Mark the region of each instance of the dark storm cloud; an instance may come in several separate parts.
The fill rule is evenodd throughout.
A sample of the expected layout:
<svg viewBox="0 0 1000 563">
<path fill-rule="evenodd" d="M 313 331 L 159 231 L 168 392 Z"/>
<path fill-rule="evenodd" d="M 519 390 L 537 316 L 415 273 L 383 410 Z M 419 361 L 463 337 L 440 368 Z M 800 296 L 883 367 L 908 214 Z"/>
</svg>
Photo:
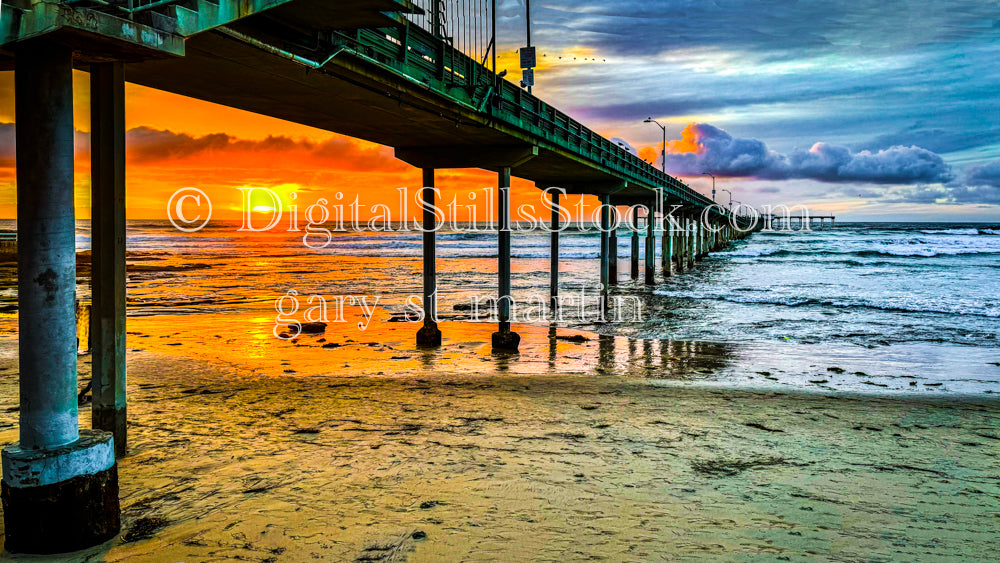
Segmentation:
<svg viewBox="0 0 1000 563">
<path fill-rule="evenodd" d="M 138 127 L 127 132 L 128 156 L 134 162 L 151 162 L 185 158 L 227 154 L 258 154 L 265 159 L 270 155 L 300 154 L 333 167 L 358 171 L 367 170 L 389 171 L 406 169 L 406 165 L 394 158 L 391 151 L 385 147 L 368 148 L 346 138 L 337 137 L 320 142 L 281 136 L 270 136 L 262 140 L 250 140 L 240 139 L 224 133 L 210 134 L 198 137 L 166 130 L 159 130 L 146 127 Z"/>
<path fill-rule="evenodd" d="M 892 203 L 908 203 L 975 204 L 1000 205 L 1000 160 L 991 163 L 969 169 L 962 180 L 943 185 L 920 185 L 891 188 L 883 194 L 879 194 L 881 201 Z"/>
<path fill-rule="evenodd" d="M 767 140 L 767 145 L 789 159 L 787 172 L 780 166 L 763 166 L 772 177 L 795 177 L 795 147 L 809 147 L 817 139 L 872 156 L 833 166 L 839 156 L 826 146 L 825 161 L 806 155 L 804 164 L 816 168 L 807 175 L 830 181 L 933 183 L 948 181 L 947 167 L 938 156 L 978 148 L 977 159 L 993 159 L 1000 153 L 1000 130 L 996 126 L 996 93 L 1000 88 L 1000 65 L 996 64 L 996 44 L 1000 43 L 1000 9 L 995 2 L 952 0 L 943 4 L 917 0 L 773 1 L 747 0 L 617 0 L 563 0 L 533 3 L 534 39 L 544 49 L 586 47 L 609 64 L 559 64 L 539 72 L 540 91 L 597 126 L 627 131 L 635 145 L 656 143 L 659 131 L 639 125 L 647 115 L 678 123 L 678 116 L 717 123 L 740 137 Z M 523 1 L 504 1 L 507 20 L 502 37 L 523 37 Z M 729 163 L 737 168 L 754 164 L 741 161 Z"/>
<path fill-rule="evenodd" d="M 138 164 L 156 163 L 192 157 L 208 157 L 230 154 L 246 154 L 259 155 L 263 164 L 267 164 L 268 158 L 281 155 L 300 154 L 328 167 L 358 171 L 369 170 L 391 171 L 408 169 L 406 165 L 395 158 L 390 150 L 384 147 L 366 147 L 345 138 L 336 137 L 320 142 L 281 136 L 270 136 L 262 140 L 252 140 L 240 139 L 224 133 L 196 136 L 145 127 L 137 127 L 126 132 L 126 139 L 129 161 Z M 15 166 L 15 125 L 11 123 L 0 123 L 0 169 Z M 90 150 L 90 134 L 76 131 L 75 148 L 78 156 L 85 156 Z"/>
<path fill-rule="evenodd" d="M 533 23 L 543 43 L 562 43 L 568 40 L 620 54 L 651 55 L 674 49 L 687 49 L 703 46 L 722 46 L 768 53 L 776 59 L 788 56 L 788 52 L 818 49 L 871 49 L 909 47 L 934 43 L 959 43 L 989 33 L 991 26 L 983 23 L 995 22 L 998 16 L 995 3 L 972 0 L 951 0 L 945 5 L 917 0 L 846 0 L 834 2 L 823 0 L 669 0 L 665 1 L 633 0 L 561 0 L 557 3 L 537 3 L 532 7 Z M 500 13 L 507 17 L 512 28 L 523 11 L 523 2 L 515 0 L 501 3 Z"/>
<path fill-rule="evenodd" d="M 1000 161 L 996 161 L 991 163 L 970 169 L 967 175 L 966 183 L 970 185 L 1000 187 Z"/>
<path fill-rule="evenodd" d="M 894 146 L 907 145 L 917 145 L 939 154 L 954 152 L 991 144 L 1000 143 L 1000 130 L 993 129 L 977 131 L 935 128 L 923 128 L 918 125 L 893 133 L 881 135 L 871 141 L 857 144 L 858 150 L 870 150 L 877 151 Z"/>
<path fill-rule="evenodd" d="M 735 137 L 723 130 L 708 124 L 691 124 L 684 130 L 682 141 L 673 141 L 668 145 L 667 168 L 678 175 L 695 175 L 707 172 L 722 176 L 751 177 L 780 180 L 796 178 L 811 179 L 826 182 L 855 182 L 889 184 L 904 184 L 946 182 L 953 178 L 950 167 L 935 153 L 916 146 L 896 146 L 876 152 L 867 151 L 855 152 L 844 146 L 816 143 L 808 150 L 795 150 L 785 155 L 769 149 L 764 142 L 756 139 Z"/>
<path fill-rule="evenodd" d="M 913 186 L 889 192 L 882 197 L 881 201 L 888 203 L 947 204 L 978 204 L 995 205 L 1000 204 L 1000 187 L 984 185 L 976 186 L 963 185 L 947 186 L 927 186 Z"/>
<path fill-rule="evenodd" d="M 784 103 L 795 103 L 815 101 L 833 97 L 841 97 L 857 95 L 869 92 L 871 87 L 863 84 L 839 85 L 830 82 L 816 81 L 808 84 L 790 86 L 779 92 L 772 89 L 749 88 L 719 92 L 723 89 L 706 87 L 701 96 L 678 95 L 665 92 L 662 97 L 602 105 L 587 110 L 588 115 L 596 118 L 634 120 L 652 116 L 675 115 L 687 115 L 713 111 L 725 108 L 773 103 L 777 101 Z"/>
</svg>

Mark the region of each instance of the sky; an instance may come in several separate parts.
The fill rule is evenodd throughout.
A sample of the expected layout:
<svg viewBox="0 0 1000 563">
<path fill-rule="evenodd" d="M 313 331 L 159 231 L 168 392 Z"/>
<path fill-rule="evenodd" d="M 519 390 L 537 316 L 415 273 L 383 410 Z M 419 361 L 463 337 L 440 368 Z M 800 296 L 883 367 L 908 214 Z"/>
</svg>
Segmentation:
<svg viewBox="0 0 1000 563">
<path fill-rule="evenodd" d="M 666 169 L 703 193 L 710 194 L 714 173 L 719 201 L 728 203 L 728 189 L 735 200 L 754 205 L 805 205 L 843 220 L 1000 221 L 1000 6 L 991 1 L 840 0 L 836 2 L 769 0 L 615 0 L 535 0 L 532 4 L 532 38 L 540 53 L 534 93 L 604 135 L 625 139 L 646 159 L 660 166 L 661 129 L 643 120 L 651 116 L 667 127 Z M 221 213 L 238 212 L 241 187 L 268 187 L 284 195 L 294 191 L 305 201 L 331 191 L 366 194 L 369 203 L 394 196 L 398 187 L 419 187 L 421 172 L 392 158 L 392 149 L 298 125 L 131 85 L 127 89 L 129 218 L 164 218 L 168 195 L 178 188 L 194 185 L 219 198 Z M 13 76 L 0 73 L 0 217 L 14 217 Z M 513 81 L 519 79 L 516 50 L 525 40 L 524 0 L 500 0 L 500 63 Z M 76 72 L 76 92 L 78 216 L 87 217 L 89 183 L 87 74 Z M 456 170 L 439 173 L 446 198 L 495 183 L 490 173 Z M 515 181 L 515 202 L 538 197 L 529 184 Z"/>
</svg>

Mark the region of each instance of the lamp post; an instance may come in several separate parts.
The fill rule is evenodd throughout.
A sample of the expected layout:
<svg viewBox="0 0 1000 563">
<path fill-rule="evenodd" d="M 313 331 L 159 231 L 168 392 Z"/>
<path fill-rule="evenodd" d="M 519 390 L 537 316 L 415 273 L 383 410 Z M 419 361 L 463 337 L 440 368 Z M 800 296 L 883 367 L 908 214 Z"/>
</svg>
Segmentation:
<svg viewBox="0 0 1000 563">
<path fill-rule="evenodd" d="M 525 3 L 526 36 L 527 49 L 531 49 L 531 21 L 530 0 L 526 0 Z M 527 92 L 532 95 L 533 82 L 533 78 L 532 81 L 527 84 Z"/>
<path fill-rule="evenodd" d="M 662 131 L 663 135 L 662 155 L 661 168 L 663 173 L 666 174 L 665 165 L 665 161 L 666 133 L 666 129 L 667 128 L 651 117 L 648 117 L 643 123 L 653 123 L 660 127 Z"/>
<path fill-rule="evenodd" d="M 729 190 L 724 188 L 720 190 L 723 191 L 729 194 L 729 204 L 728 206 L 731 210 L 733 201 L 732 196 L 732 192 Z"/>
<path fill-rule="evenodd" d="M 716 195 L 715 179 L 716 181 L 714 174 L 707 172 L 703 172 L 703 175 L 708 175 L 712 177 L 712 199 L 714 203 Z"/>
</svg>

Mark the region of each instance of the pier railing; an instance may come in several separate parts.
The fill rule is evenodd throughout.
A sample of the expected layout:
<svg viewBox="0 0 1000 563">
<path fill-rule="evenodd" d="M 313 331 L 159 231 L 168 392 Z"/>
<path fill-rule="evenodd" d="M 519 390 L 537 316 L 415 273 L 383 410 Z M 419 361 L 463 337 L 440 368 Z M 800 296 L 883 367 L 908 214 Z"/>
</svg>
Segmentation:
<svg viewBox="0 0 1000 563">
<path fill-rule="evenodd" d="M 606 170 L 633 182 L 663 189 L 667 197 L 690 204 L 705 206 L 712 205 L 712 200 L 691 188 L 676 178 L 663 172 L 540 99 L 495 73 L 478 61 L 455 49 L 445 48 L 437 37 L 418 26 L 406 26 L 398 28 L 363 29 L 351 34 L 339 34 L 344 43 L 371 55 L 379 62 L 420 81 L 433 80 L 443 84 L 442 93 L 476 110 L 487 112 L 490 117 L 584 158 Z M 461 86 L 461 92 L 449 92 L 449 87 Z"/>
<path fill-rule="evenodd" d="M 0 252 L 12 252 L 17 250 L 17 232 L 0 232 Z"/>
</svg>

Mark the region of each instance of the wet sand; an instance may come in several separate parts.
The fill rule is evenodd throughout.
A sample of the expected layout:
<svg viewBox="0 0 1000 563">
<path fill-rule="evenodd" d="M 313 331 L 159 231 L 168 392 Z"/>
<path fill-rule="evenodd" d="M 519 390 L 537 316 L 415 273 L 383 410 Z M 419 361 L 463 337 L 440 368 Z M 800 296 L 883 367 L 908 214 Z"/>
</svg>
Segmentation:
<svg viewBox="0 0 1000 563">
<path fill-rule="evenodd" d="M 898 397 L 708 387 L 689 383 L 723 366 L 734 369 L 715 348 L 654 343 L 656 362 L 646 362 L 645 343 L 613 338 L 614 349 L 638 350 L 633 363 L 598 362 L 609 341 L 565 330 L 549 341 L 545 329 L 521 327 L 525 340 L 521 357 L 492 356 L 488 349 L 489 325 L 445 323 L 446 346 L 436 353 L 413 350 L 412 325 L 379 322 L 363 333 L 331 325 L 327 333 L 282 343 L 269 334 L 271 317 L 246 317 L 241 328 L 224 324 L 225 314 L 129 318 L 130 455 L 119 466 L 124 523 L 122 537 L 87 552 L 48 561 L 397 561 L 742 560 L 756 556 L 766 560 L 895 561 L 995 560 L 1000 522 L 1000 404 L 989 396 L 929 395 Z M 0 442 L 16 441 L 16 335 L 0 335 Z M 81 389 L 89 374 L 89 357 L 81 357 Z M 672 384 L 646 378 L 670 370 Z M 81 409 L 81 424 L 89 427 L 89 407 Z M 40 560 L 3 554 L 11 560 Z"/>
</svg>

